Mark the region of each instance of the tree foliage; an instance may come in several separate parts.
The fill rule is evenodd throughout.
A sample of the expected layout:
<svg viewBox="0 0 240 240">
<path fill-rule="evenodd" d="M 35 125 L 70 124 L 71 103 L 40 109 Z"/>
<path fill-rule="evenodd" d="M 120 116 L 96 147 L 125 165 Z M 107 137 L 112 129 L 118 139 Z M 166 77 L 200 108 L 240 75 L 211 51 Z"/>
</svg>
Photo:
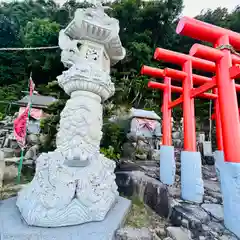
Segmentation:
<svg viewBox="0 0 240 240">
<path fill-rule="evenodd" d="M 126 49 L 127 53 L 126 58 L 124 59 L 111 69 L 112 80 L 115 84 L 116 89 L 116 93 L 106 104 L 114 104 L 115 108 L 122 106 L 150 109 L 160 113 L 160 107 L 162 99 L 161 92 L 147 89 L 148 77 L 139 75 L 140 67 L 144 64 L 159 67 L 170 66 L 160 62 L 154 62 L 152 58 L 155 48 L 160 47 L 182 52 L 188 53 L 191 45 L 197 41 L 184 37 L 180 36 L 175 33 L 176 25 L 181 14 L 182 14 L 183 4 L 183 0 L 162 0 L 156 1 L 124 0 L 108 4 L 112 8 L 107 10 L 109 15 L 118 19 L 120 24 L 120 37 L 123 45 Z M 13 47 L 28 47 L 53 46 L 58 44 L 58 34 L 60 29 L 66 26 L 73 17 L 76 9 L 82 7 L 89 7 L 88 3 L 79 3 L 74 0 L 70 0 L 61 6 L 56 3 L 52 0 L 23 0 L 25 1 L 0 2 L 0 48 Z M 12 52 L 0 51 L 0 100 L 17 100 L 21 95 L 21 90 L 27 90 L 27 82 L 30 72 L 32 72 L 34 80 L 40 93 L 44 94 L 53 95 L 58 98 L 64 103 L 67 97 L 60 88 L 56 86 L 56 82 L 51 83 L 63 70 L 63 66 L 60 60 L 60 50 L 54 49 L 55 50 L 37 51 L 24 51 Z M 200 12 L 197 18 L 204 21 L 240 32 L 240 5 L 231 13 L 224 8 L 218 8 L 214 10 L 208 10 L 204 12 Z M 197 118 L 205 120 L 208 119 L 208 103 L 198 101 L 196 111 Z M 181 115 L 181 107 L 174 110 L 173 116 L 177 118 Z M 51 109 L 53 115 L 59 113 L 60 106 L 56 105 Z M 0 112 L 4 112 L 5 105 L 0 105 Z M 51 127 L 59 121 L 57 116 L 51 126 Z M 57 131 L 51 131 L 54 135 Z"/>
</svg>

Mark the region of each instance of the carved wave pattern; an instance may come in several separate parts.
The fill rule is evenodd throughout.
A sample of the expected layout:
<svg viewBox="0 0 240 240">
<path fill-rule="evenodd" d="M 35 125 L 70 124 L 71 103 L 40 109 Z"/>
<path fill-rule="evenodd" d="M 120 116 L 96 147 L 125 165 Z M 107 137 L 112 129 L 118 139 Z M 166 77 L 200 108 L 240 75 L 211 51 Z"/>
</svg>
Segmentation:
<svg viewBox="0 0 240 240">
<path fill-rule="evenodd" d="M 102 108 L 101 104 L 94 99 L 85 96 L 79 95 L 80 96 L 68 100 L 64 109 L 61 114 L 60 127 L 56 140 L 57 148 L 67 156 L 68 154 L 75 156 L 78 154 L 82 155 L 82 157 L 96 153 L 99 149 L 99 145 L 101 140 L 102 134 Z"/>
<path fill-rule="evenodd" d="M 104 219 L 109 210 L 115 202 L 118 195 L 114 172 L 115 163 L 99 154 L 93 158 L 90 166 L 83 168 L 70 168 L 62 165 L 64 159 L 60 152 L 54 152 L 46 154 L 42 154 L 37 161 L 37 165 L 41 164 L 37 169 L 34 179 L 30 184 L 19 193 L 17 204 L 22 215 L 28 224 L 31 225 L 46 227 L 52 227 L 74 225 L 92 221 L 100 221 Z"/>
</svg>

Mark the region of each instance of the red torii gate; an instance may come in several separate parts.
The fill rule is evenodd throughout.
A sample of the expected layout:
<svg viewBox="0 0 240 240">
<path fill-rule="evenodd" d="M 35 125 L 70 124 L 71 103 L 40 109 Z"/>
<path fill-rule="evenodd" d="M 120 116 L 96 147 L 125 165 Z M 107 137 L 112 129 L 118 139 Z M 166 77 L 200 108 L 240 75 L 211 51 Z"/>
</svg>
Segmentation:
<svg viewBox="0 0 240 240">
<path fill-rule="evenodd" d="M 164 49 L 157 48 L 154 54 L 155 59 L 179 65 L 182 67 L 182 71 L 167 68 L 163 70 L 143 66 L 141 73 L 156 77 L 164 78 L 164 83 L 149 82 L 148 86 L 152 88 L 162 89 L 164 91 L 162 112 L 163 110 L 163 144 L 171 146 L 171 108 L 181 103 L 183 104 L 184 131 L 184 150 L 187 154 L 196 152 L 196 139 L 194 109 L 194 97 L 202 97 L 215 100 L 215 110 L 218 150 L 224 150 L 224 155 L 222 159 L 216 159 L 220 174 L 224 206 L 224 217 L 225 225 L 240 238 L 240 230 L 237 223 L 240 222 L 240 136 L 240 128 L 238 106 L 236 92 L 240 90 L 240 85 L 235 84 L 234 79 L 240 77 L 240 58 L 232 48 L 240 49 L 240 34 L 190 18 L 185 17 L 180 20 L 177 29 L 177 33 L 200 40 L 209 42 L 213 44 L 214 48 L 209 47 L 198 44 L 194 44 L 191 49 L 189 55 L 178 53 Z M 201 200 L 203 193 L 202 183 L 199 181 L 201 177 L 201 167 L 200 162 L 196 164 L 196 158 L 189 161 L 189 157 L 182 151 L 181 161 L 182 175 L 181 179 L 182 189 L 182 198 L 198 202 Z M 210 78 L 192 74 L 192 68 L 215 73 L 216 77 Z M 171 92 L 178 92 L 183 94 L 177 99 L 171 102 Z M 179 80 L 183 82 L 181 87 L 171 86 L 171 80 Z M 187 173 L 187 164 L 192 165 L 192 169 L 197 179 L 187 176 L 192 174 L 191 167 Z M 203 84 L 197 88 L 193 88 L 193 84 Z M 213 89 L 213 93 L 204 93 L 207 91 Z M 192 157 L 198 158 L 194 153 Z M 191 196 L 190 190 L 194 192 Z"/>
<path fill-rule="evenodd" d="M 232 65 L 240 64 L 240 58 L 229 51 L 230 50 L 224 47 L 230 46 L 240 50 L 240 34 L 193 19 L 185 17 L 180 20 L 180 21 L 177 27 L 176 33 L 212 43 L 216 49 L 218 47 L 223 47 L 222 51 L 198 44 L 193 45 L 190 51 L 190 54 L 198 57 L 201 57 L 216 63 L 216 71 L 218 90 L 218 99 L 222 125 L 222 131 L 225 161 L 234 162 L 240 162 L 240 148 L 238 147 L 240 144 L 240 129 L 237 98 L 235 88 L 235 82 L 231 80 L 239 74 L 239 72 L 235 67 L 231 69 Z M 234 126 L 234 131 L 231 130 Z"/>
<path fill-rule="evenodd" d="M 171 131 L 171 108 L 172 108 L 183 102 L 182 96 L 178 99 L 172 102 L 171 101 L 171 92 L 183 93 L 183 88 L 181 87 L 171 85 L 171 79 L 178 81 L 183 81 L 186 76 L 184 72 L 170 68 L 160 69 L 147 66 L 143 65 L 141 69 L 141 74 L 142 74 L 157 78 L 164 78 L 164 83 L 160 83 L 152 81 L 148 82 L 148 88 L 159 89 L 163 91 L 163 104 L 162 108 L 163 117 L 163 145 L 169 146 L 172 144 Z M 219 114 L 218 106 L 216 106 L 217 98 L 217 89 L 215 88 L 213 89 L 213 93 L 202 93 L 207 89 L 216 86 L 216 81 L 215 76 L 213 79 L 203 76 L 192 74 L 194 83 L 200 85 L 198 84 L 206 83 L 198 88 L 193 88 L 191 92 L 191 98 L 196 97 L 210 99 L 215 100 L 215 104 L 214 121 L 216 118 L 216 112 Z M 217 121 L 216 125 L 217 143 L 218 150 L 223 150 L 222 143 L 221 129 L 221 125 L 217 124 L 220 121 Z M 240 92 L 240 84 L 235 84 L 236 91 Z M 165 110 L 163 108 L 167 108 L 169 113 Z M 236 75 L 231 74 L 233 78 Z M 169 99 L 168 101 L 165 99 Z"/>
<path fill-rule="evenodd" d="M 148 87 L 150 88 L 163 90 L 163 107 L 169 110 L 171 116 L 171 108 L 172 108 L 184 102 L 182 96 L 174 101 L 171 101 L 171 92 L 183 93 L 183 88 L 171 85 L 170 80 L 182 81 L 186 78 L 187 74 L 185 72 L 168 68 L 163 69 L 165 70 L 149 67 L 144 65 L 141 70 L 141 74 L 149 75 L 156 78 L 164 78 L 164 79 L 164 83 L 160 83 L 151 81 L 148 83 Z M 166 111 L 162 110 L 163 114 L 163 145 L 171 145 L 171 127 L 170 125 L 171 117 L 166 117 Z M 184 139 L 184 150 L 196 151 L 195 126 L 194 131 L 190 132 L 186 132 L 194 136 Z M 217 94 L 208 93 L 196 92 L 197 88 L 193 88 L 190 94 L 191 98 L 198 96 L 202 98 L 213 99 L 217 98 Z M 212 85 L 212 80 L 206 77 L 194 74 L 192 74 L 192 79 L 195 84 L 199 84 L 207 82 L 211 84 L 208 85 Z M 191 118 L 190 120 L 190 124 L 194 124 L 195 120 Z M 188 147 L 191 140 L 192 140 L 191 148 Z M 175 53 L 172 50 L 171 53 Z M 170 83 L 166 83 L 167 80 Z M 168 101 L 164 99 L 170 99 Z M 240 90 L 240 85 L 239 88 Z"/>
</svg>

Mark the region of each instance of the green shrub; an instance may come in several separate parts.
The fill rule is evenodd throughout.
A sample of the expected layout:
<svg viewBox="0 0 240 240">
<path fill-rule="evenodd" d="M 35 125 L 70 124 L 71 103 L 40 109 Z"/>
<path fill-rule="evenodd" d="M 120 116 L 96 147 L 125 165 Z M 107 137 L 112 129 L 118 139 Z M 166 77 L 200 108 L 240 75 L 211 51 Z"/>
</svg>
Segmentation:
<svg viewBox="0 0 240 240">
<path fill-rule="evenodd" d="M 0 114 L 0 121 L 4 119 L 4 115 L 1 111 Z"/>
<path fill-rule="evenodd" d="M 103 136 L 101 142 L 101 148 L 105 149 L 109 149 L 110 147 L 114 149 L 114 154 L 121 154 L 122 150 L 122 146 L 126 139 L 126 135 L 124 129 L 121 128 L 118 124 L 109 122 L 105 124 L 104 125 L 102 130 L 103 132 Z"/>
<path fill-rule="evenodd" d="M 117 161 L 120 159 L 120 154 L 115 152 L 114 148 L 111 146 L 107 147 L 109 148 L 101 148 L 100 151 L 104 156 L 110 159 Z"/>
</svg>

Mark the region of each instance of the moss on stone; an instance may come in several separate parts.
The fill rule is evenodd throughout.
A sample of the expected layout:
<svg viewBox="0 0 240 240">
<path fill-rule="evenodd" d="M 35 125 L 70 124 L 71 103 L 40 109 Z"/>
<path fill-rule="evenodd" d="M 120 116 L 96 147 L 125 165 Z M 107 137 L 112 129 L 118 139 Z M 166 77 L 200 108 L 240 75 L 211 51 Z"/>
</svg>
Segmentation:
<svg viewBox="0 0 240 240">
<path fill-rule="evenodd" d="M 128 226 L 130 226 L 136 228 L 148 227 L 150 223 L 150 217 L 146 208 L 144 204 L 139 198 L 133 197 L 130 199 L 132 202 L 132 208 L 130 212 L 127 217 L 125 225 Z"/>
<path fill-rule="evenodd" d="M 158 215 L 151 209 L 146 205 L 145 205 L 143 201 L 137 197 L 130 197 L 132 198 L 128 198 L 132 201 L 132 208 L 130 212 L 127 217 L 125 224 L 126 227 L 141 228 L 146 228 L 150 229 L 150 231 L 158 233 L 161 229 L 161 235 L 165 235 L 165 231 L 164 229 L 166 225 L 168 225 L 167 221 L 163 218 Z"/>
</svg>

